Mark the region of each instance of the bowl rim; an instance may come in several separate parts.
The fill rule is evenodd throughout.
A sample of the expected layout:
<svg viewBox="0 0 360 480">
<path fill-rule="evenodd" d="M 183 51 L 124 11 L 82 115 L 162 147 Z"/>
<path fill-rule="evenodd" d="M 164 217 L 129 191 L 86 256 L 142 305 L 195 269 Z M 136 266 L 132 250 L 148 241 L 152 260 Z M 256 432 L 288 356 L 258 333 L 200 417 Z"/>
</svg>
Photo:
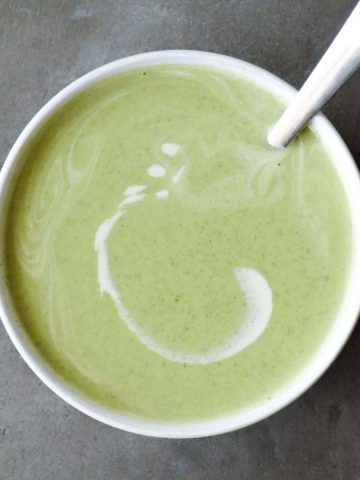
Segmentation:
<svg viewBox="0 0 360 480">
<path fill-rule="evenodd" d="M 279 411 L 297 398 L 315 383 L 330 365 L 339 353 L 353 330 L 360 310 L 360 297 L 355 290 L 360 277 L 360 216 L 356 216 L 356 206 L 360 205 L 360 176 L 353 158 L 337 131 L 323 115 L 319 114 L 311 121 L 311 127 L 326 144 L 327 148 L 332 151 L 331 158 L 345 189 L 351 212 L 354 242 L 352 264 L 344 297 L 333 325 L 314 355 L 302 371 L 272 398 L 256 406 L 219 417 L 198 421 L 176 422 L 167 422 L 153 421 L 130 415 L 124 415 L 104 407 L 93 401 L 67 383 L 50 367 L 31 343 L 23 330 L 12 305 L 10 293 L 6 285 L 4 269 L 0 270 L 0 316 L 7 332 L 18 352 L 33 371 L 52 391 L 65 401 L 80 411 L 101 422 L 126 431 L 154 437 L 173 438 L 192 438 L 216 435 L 242 428 L 262 420 Z M 44 105 L 29 122 L 19 136 L 10 151 L 0 172 L 0 244 L 4 237 L 7 203 L 11 196 L 11 180 L 19 167 L 20 154 L 34 135 L 61 106 L 82 91 L 105 78 L 124 71 L 158 64 L 175 65 L 183 64 L 203 66 L 227 71 L 247 78 L 288 102 L 297 91 L 284 81 L 264 69 L 239 59 L 215 53 L 195 50 L 163 50 L 129 56 L 104 65 L 82 76 L 63 89 Z"/>
</svg>

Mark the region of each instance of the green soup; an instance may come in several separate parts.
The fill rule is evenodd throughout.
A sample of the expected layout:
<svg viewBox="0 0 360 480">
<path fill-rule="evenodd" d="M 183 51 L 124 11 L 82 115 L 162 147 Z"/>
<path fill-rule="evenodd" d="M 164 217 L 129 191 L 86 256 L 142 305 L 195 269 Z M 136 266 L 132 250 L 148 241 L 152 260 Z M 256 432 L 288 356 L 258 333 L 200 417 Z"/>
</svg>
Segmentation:
<svg viewBox="0 0 360 480">
<path fill-rule="evenodd" d="M 283 104 L 269 92 L 241 77 L 213 69 L 174 65 L 132 71 L 104 80 L 72 99 L 42 129 L 27 150 L 25 164 L 15 185 L 7 219 L 6 273 L 14 304 L 25 331 L 48 364 L 65 380 L 98 403 L 126 414 L 169 421 L 212 418 L 260 404 L 274 395 L 306 366 L 332 325 L 344 292 L 352 248 L 350 215 L 345 193 L 326 148 L 310 129 L 283 151 L 270 150 L 265 141 L 267 131 L 283 110 Z"/>
</svg>

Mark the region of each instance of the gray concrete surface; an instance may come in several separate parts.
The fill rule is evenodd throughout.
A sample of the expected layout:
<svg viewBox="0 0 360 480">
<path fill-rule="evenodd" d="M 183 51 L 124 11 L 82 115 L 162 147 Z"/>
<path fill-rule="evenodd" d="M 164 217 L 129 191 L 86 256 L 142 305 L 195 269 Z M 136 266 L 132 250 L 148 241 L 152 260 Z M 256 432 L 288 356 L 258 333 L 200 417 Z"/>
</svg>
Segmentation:
<svg viewBox="0 0 360 480">
<path fill-rule="evenodd" d="M 325 376 L 303 397 L 273 417 L 247 429 L 217 437 L 185 441 L 152 439 L 125 433 L 98 423 L 73 409 L 60 400 L 35 377 L 16 352 L 4 330 L 0 326 L 0 480 L 106 480 L 170 479 L 203 480 L 356 480 L 360 479 L 360 377 L 358 370 L 360 359 L 360 329 L 356 329 L 346 348 Z M 203 49 L 232 55 L 263 66 L 296 86 L 301 84 L 354 4 L 354 0 L 120 0 L 89 1 L 53 0 L 0 0 L 0 163 L 4 159 L 15 139 L 30 118 L 51 96 L 80 75 L 104 63 L 133 53 L 166 48 Z M 326 112 L 345 139 L 356 158 L 360 162 L 360 77 L 359 72 L 327 107 Z"/>
</svg>

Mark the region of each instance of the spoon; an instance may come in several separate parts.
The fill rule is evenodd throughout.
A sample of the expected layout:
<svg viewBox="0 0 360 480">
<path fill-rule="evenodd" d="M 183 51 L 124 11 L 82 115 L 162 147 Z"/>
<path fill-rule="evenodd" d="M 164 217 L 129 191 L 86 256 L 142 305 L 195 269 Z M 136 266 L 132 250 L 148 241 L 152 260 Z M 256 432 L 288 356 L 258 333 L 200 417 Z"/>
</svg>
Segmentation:
<svg viewBox="0 0 360 480">
<path fill-rule="evenodd" d="M 267 141 L 272 147 L 279 148 L 287 146 L 291 141 L 305 126 L 314 115 L 345 82 L 355 71 L 360 65 L 360 2 L 359 2 L 326 52 L 300 90 L 295 96 L 280 118 L 270 131 L 267 137 Z"/>
</svg>

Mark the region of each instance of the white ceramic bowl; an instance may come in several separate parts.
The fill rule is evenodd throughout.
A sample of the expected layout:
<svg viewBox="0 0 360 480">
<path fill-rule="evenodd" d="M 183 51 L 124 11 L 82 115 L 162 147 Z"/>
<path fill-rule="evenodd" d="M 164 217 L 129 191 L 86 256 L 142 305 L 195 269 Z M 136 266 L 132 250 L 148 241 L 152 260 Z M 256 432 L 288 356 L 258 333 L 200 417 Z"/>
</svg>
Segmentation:
<svg viewBox="0 0 360 480">
<path fill-rule="evenodd" d="M 15 313 L 11 303 L 10 293 L 7 289 L 3 269 L 0 272 L 0 316 L 11 339 L 22 357 L 41 380 L 60 397 L 79 410 L 102 422 L 124 430 L 151 436 L 181 438 L 208 436 L 233 430 L 247 426 L 267 417 L 276 412 L 294 400 L 316 381 L 336 357 L 353 329 L 360 309 L 360 296 L 359 291 L 360 275 L 360 179 L 354 160 L 337 132 L 321 114 L 312 121 L 312 127 L 327 145 L 332 155 L 333 162 L 345 188 L 352 215 L 355 244 L 348 284 L 340 309 L 331 329 L 312 359 L 302 372 L 272 398 L 261 405 L 222 417 L 204 421 L 173 423 L 165 423 L 137 418 L 114 412 L 93 402 L 66 383 L 45 363 L 27 338 Z M 286 83 L 261 68 L 233 58 L 212 53 L 195 51 L 176 50 L 146 53 L 122 59 L 101 67 L 87 74 L 74 82 L 60 92 L 39 111 L 25 128 L 13 146 L 0 173 L 0 266 L 4 242 L 5 216 L 12 185 L 21 166 L 21 152 L 30 139 L 64 102 L 98 81 L 113 74 L 134 68 L 145 67 L 156 64 L 189 64 L 209 66 L 228 71 L 246 77 L 268 89 L 287 102 L 296 91 Z"/>
</svg>

